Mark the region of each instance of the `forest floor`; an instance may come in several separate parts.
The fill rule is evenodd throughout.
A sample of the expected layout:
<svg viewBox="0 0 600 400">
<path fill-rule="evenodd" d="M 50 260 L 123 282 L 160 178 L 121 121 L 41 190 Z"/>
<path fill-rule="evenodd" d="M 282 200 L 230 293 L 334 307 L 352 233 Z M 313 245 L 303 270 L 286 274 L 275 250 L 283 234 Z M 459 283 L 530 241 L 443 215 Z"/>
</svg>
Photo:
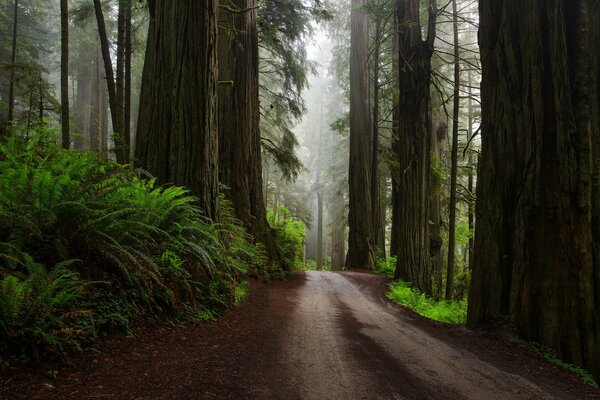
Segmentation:
<svg viewBox="0 0 600 400">
<path fill-rule="evenodd" d="M 526 344 L 511 338 L 508 334 L 469 331 L 462 327 L 433 322 L 391 303 L 385 297 L 387 278 L 359 272 L 330 273 L 318 272 L 300 272 L 292 279 L 274 284 L 252 283 L 250 295 L 242 305 L 215 322 L 198 326 L 155 329 L 138 332 L 135 337 L 110 341 L 103 344 L 100 353 L 77 356 L 59 367 L 56 380 L 32 371 L 21 371 L 2 384 L 0 398 L 13 399 L 381 399 L 421 400 L 426 399 L 562 399 L 600 399 L 600 390 L 584 385 L 573 375 L 555 366 L 531 351 Z"/>
</svg>

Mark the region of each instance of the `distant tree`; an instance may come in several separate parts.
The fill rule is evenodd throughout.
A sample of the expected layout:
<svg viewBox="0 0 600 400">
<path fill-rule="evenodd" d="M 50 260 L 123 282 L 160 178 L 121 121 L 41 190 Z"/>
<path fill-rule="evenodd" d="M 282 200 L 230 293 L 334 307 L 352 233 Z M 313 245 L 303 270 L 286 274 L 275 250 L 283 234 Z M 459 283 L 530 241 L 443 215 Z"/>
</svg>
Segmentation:
<svg viewBox="0 0 600 400">
<path fill-rule="evenodd" d="M 68 0 L 60 0 L 61 22 L 61 113 L 62 135 L 62 147 L 66 149 L 70 149 L 70 117 L 69 94 L 69 13 Z"/>
<path fill-rule="evenodd" d="M 368 22 L 369 18 L 364 8 L 366 2 L 362 0 L 352 0 L 351 27 L 350 82 L 350 155 L 349 178 L 349 225 L 348 254 L 346 260 L 346 268 L 359 268 L 374 269 L 376 264 L 374 247 L 375 243 L 373 227 L 373 208 L 371 194 L 371 150 L 372 142 L 371 111 L 369 105 L 369 41 Z"/>
<path fill-rule="evenodd" d="M 472 281 L 469 299 L 468 326 L 475 327 L 508 317 L 527 340 L 538 342 L 555 350 L 562 359 L 589 369 L 600 378 L 600 171 L 600 56 L 597 50 L 600 42 L 600 3 L 592 0 L 554 0 L 543 2 L 520 2 L 480 0 L 480 41 L 483 72 L 482 87 L 482 148 L 477 195 L 477 218 Z"/>
<path fill-rule="evenodd" d="M 17 54 L 18 32 L 19 1 L 20 0 L 15 0 L 14 3 L 13 24 L 12 45 L 11 59 L 10 74 L 10 79 L 8 101 L 8 113 L 7 122 L 12 123 L 14 119 L 15 86 L 16 72 L 16 58 Z"/>
<path fill-rule="evenodd" d="M 395 278 L 407 281 L 423 292 L 431 294 L 431 272 L 429 254 L 430 239 L 429 234 L 429 184 L 431 157 L 430 139 L 431 133 L 430 91 L 431 75 L 431 61 L 436 30 L 436 19 L 437 9 L 436 0 L 429 0 L 427 34 L 423 41 L 420 19 L 421 0 L 396 0 L 396 19 L 398 26 L 398 71 L 399 95 L 396 112 L 395 130 L 392 146 L 398 165 L 393 175 L 393 192 L 392 247 L 397 259 Z"/>
<path fill-rule="evenodd" d="M 207 216 L 215 219 L 218 215 L 218 169 L 217 90 L 217 0 L 179 0 L 175 2 L 164 0 L 149 1 L 151 16 L 142 82 L 135 155 L 137 165 L 153 174 L 161 184 L 173 183 L 188 187 L 202 202 Z"/>
</svg>

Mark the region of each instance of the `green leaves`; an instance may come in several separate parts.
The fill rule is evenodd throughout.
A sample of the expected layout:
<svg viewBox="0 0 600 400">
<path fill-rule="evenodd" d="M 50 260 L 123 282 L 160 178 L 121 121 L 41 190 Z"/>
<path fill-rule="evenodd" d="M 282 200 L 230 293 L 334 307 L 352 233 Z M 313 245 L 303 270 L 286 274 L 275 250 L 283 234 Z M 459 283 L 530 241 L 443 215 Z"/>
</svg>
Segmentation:
<svg viewBox="0 0 600 400">
<path fill-rule="evenodd" d="M 185 312 L 190 318 L 208 313 L 215 315 L 234 303 L 236 290 L 249 268 L 262 260 L 261 250 L 254 245 L 235 219 L 231 207 L 223 200 L 221 222 L 215 223 L 204 217 L 199 202 L 185 188 L 174 186 L 157 187 L 154 180 L 143 179 L 128 167 L 100 161 L 92 152 L 65 151 L 57 147 L 51 135 L 44 131 L 28 140 L 15 136 L 0 145 L 0 190 L 3 194 L 0 198 L 0 354 L 13 351 L 30 351 L 36 346 L 36 353 L 78 347 L 84 342 L 91 341 L 109 329 L 124 329 L 131 333 L 131 320 L 166 315 L 176 318 Z M 82 316 L 79 304 L 84 304 L 89 313 Z M 79 273 L 95 283 L 79 281 Z"/>
</svg>

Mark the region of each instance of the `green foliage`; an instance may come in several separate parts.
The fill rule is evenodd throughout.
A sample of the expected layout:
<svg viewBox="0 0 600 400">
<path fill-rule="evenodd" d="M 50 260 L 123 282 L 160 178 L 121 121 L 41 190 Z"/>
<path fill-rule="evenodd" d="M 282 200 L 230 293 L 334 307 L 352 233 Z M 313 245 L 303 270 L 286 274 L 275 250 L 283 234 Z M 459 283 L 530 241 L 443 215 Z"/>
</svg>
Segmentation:
<svg viewBox="0 0 600 400">
<path fill-rule="evenodd" d="M 394 283 L 390 286 L 390 290 L 387 295 L 390 300 L 409 308 L 423 316 L 438 321 L 453 324 L 461 324 L 466 321 L 467 307 L 467 302 L 463 300 L 457 302 L 449 303 L 445 301 L 437 301 L 429 297 L 415 289 L 405 282 L 399 281 Z"/>
<path fill-rule="evenodd" d="M 559 366 L 570 371 L 580 377 L 582 381 L 586 384 L 597 388 L 599 387 L 598 383 L 590 372 L 578 366 L 568 363 L 564 361 L 559 358 L 555 351 L 547 347 L 537 343 L 531 343 L 530 345 L 534 351 L 542 356 L 554 364 Z"/>
<path fill-rule="evenodd" d="M 78 338 L 91 336 L 91 332 L 79 326 L 78 321 L 81 317 L 90 314 L 85 310 L 78 308 L 78 301 L 81 299 L 87 283 L 78 279 L 78 275 L 66 269 L 69 263 L 57 264 L 50 272 L 41 264 L 34 262 L 31 258 L 27 258 L 27 274 L 7 275 L 0 280 L 0 354 L 14 354 L 14 350 L 31 349 L 35 354 L 41 349 L 49 347 L 59 350 L 78 347 Z"/>
<path fill-rule="evenodd" d="M 215 223 L 205 218 L 198 201 L 183 188 L 174 186 L 157 187 L 154 181 L 145 179 L 127 167 L 99 161 L 94 153 L 61 150 L 56 144 L 56 131 L 44 129 L 29 139 L 13 136 L 0 145 L 0 269 L 1 294 L 0 327 L 0 355 L 11 349 L 28 352 L 33 356 L 38 352 L 69 350 L 113 332 L 131 333 L 135 321 L 167 317 L 192 322 L 206 319 L 206 315 L 217 315 L 241 297 L 238 286 L 244 279 L 246 271 L 261 262 L 261 250 L 250 244 L 246 232 L 233 220 L 230 206 L 223 200 L 221 222 Z"/>
<path fill-rule="evenodd" d="M 303 222 L 293 219 L 288 209 L 281 205 L 277 210 L 269 209 L 267 215 L 269 224 L 275 232 L 276 242 L 280 250 L 284 262 L 288 265 L 294 266 L 297 269 L 302 269 L 303 265 L 304 245 L 306 230 L 305 224 Z"/>
<path fill-rule="evenodd" d="M 383 260 L 382 258 L 378 259 L 376 271 L 374 271 L 378 274 L 385 275 L 390 277 L 394 277 L 397 262 L 397 258 L 394 256 L 389 256 Z"/>
</svg>

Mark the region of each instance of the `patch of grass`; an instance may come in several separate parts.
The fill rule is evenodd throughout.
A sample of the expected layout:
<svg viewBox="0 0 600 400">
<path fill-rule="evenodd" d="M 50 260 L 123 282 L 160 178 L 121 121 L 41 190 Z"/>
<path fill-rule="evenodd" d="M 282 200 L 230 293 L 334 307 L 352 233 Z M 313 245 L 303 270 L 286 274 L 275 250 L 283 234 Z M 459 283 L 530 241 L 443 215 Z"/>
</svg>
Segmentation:
<svg viewBox="0 0 600 400">
<path fill-rule="evenodd" d="M 584 383 L 593 387 L 597 388 L 599 387 L 598 383 L 590 372 L 580 367 L 566 362 L 560 359 L 554 350 L 551 349 L 538 343 L 530 343 L 531 348 L 537 353 L 545 358 L 549 361 L 556 365 L 565 369 L 577 375 Z"/>
<path fill-rule="evenodd" d="M 409 308 L 421 315 L 434 320 L 451 324 L 462 324 L 466 322 L 467 308 L 467 302 L 464 300 L 451 303 L 444 301 L 437 301 L 427 296 L 403 281 L 399 281 L 390 285 L 390 290 L 387 295 L 389 299 L 399 304 Z"/>
</svg>

